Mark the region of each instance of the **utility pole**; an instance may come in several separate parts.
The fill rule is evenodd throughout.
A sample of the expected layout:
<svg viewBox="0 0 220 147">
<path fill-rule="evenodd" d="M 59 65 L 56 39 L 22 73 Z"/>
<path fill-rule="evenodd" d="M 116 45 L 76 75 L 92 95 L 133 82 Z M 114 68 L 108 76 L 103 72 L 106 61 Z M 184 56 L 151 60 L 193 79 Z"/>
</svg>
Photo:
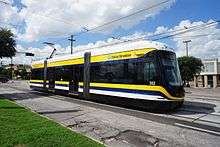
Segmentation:
<svg viewBox="0 0 220 147">
<path fill-rule="evenodd" d="M 187 40 L 182 42 L 185 43 L 186 47 L 186 56 L 188 57 L 189 56 L 188 53 L 188 46 L 189 48 L 188 44 L 193 41 L 189 40 Z"/>
<path fill-rule="evenodd" d="M 13 73 L 14 75 L 13 71 L 14 73 L 13 68 L 13 57 L 11 57 L 11 65 L 10 63 L 11 67 L 11 79 L 13 82 Z"/>
<path fill-rule="evenodd" d="M 72 34 L 70 39 L 68 39 L 71 43 L 71 54 L 73 54 L 73 42 L 77 40 L 73 39 L 74 35 L 73 36 Z"/>
<path fill-rule="evenodd" d="M 1 57 L 1 62 L 0 67 L 2 67 L 3 66 L 3 62 Z"/>
</svg>

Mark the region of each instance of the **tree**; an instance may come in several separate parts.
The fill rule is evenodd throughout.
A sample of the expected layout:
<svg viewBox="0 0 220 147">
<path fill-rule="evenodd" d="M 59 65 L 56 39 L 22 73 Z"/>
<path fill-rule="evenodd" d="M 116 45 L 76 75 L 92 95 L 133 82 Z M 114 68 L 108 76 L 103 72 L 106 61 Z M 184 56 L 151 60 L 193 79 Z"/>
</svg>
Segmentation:
<svg viewBox="0 0 220 147">
<path fill-rule="evenodd" d="M 184 80 L 184 85 L 187 82 L 192 80 L 194 76 L 195 75 L 200 73 L 202 69 L 203 64 L 202 63 L 201 59 L 197 58 L 196 58 L 192 56 L 186 57 L 188 56 L 182 56 L 184 57 L 179 57 L 178 60 L 180 71 L 183 82 Z"/>
<path fill-rule="evenodd" d="M 12 69 L 10 67 L 9 69 L 1 68 L 0 73 L 0 78 L 1 76 L 6 77 L 11 77 L 12 71 Z"/>
<path fill-rule="evenodd" d="M 11 58 L 11 57 L 15 56 L 16 51 L 15 46 L 16 46 L 16 42 L 14 38 L 14 35 L 10 30 L 6 29 L 2 29 L 4 28 L 0 29 L 0 58 L 7 57 Z"/>
</svg>

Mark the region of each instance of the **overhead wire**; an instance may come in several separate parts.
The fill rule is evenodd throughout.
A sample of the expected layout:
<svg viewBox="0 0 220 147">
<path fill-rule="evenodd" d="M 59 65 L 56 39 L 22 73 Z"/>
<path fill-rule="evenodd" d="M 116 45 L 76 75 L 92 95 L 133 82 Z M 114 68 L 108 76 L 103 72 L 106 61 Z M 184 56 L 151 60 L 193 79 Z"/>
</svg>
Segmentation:
<svg viewBox="0 0 220 147">
<path fill-rule="evenodd" d="M 204 29 L 210 27 L 219 23 L 220 21 L 215 21 L 217 22 L 208 23 L 201 25 L 197 25 L 190 27 L 186 29 L 184 28 L 185 29 L 181 29 L 183 30 L 179 32 L 177 31 L 178 32 L 172 31 L 172 33 L 175 33 L 173 34 L 169 34 L 165 36 L 160 37 L 155 39 L 151 39 L 152 41 L 156 41 L 160 40 L 165 39 L 176 36 L 187 33 L 191 31 L 199 30 Z"/>
<path fill-rule="evenodd" d="M 94 27 L 90 29 L 88 29 L 85 31 L 77 33 L 73 36 L 76 36 L 74 37 L 79 36 L 83 34 L 91 32 L 103 27 L 114 23 L 122 20 L 127 18 L 138 14 L 148 10 L 152 9 L 161 5 L 167 3 L 172 0 L 168 0 L 161 2 L 153 5 L 149 7 L 141 9 L 137 11 L 135 11 L 135 12 L 125 16 L 112 20 L 108 22 L 106 22 L 100 25 Z M 73 23 L 70 23 L 70 22 L 63 19 L 56 18 L 46 15 L 42 15 L 41 13 L 41 15 L 34 13 L 31 14 L 36 15 L 43 17 L 51 19 L 55 21 L 62 22 L 69 25 L 73 25 Z M 58 42 L 68 39 L 70 34 L 67 35 L 69 36 L 66 36 L 63 38 L 53 41 L 54 42 Z M 111 37 L 111 38 L 120 40 L 120 38 L 112 36 L 113 35 L 105 35 L 110 37 Z M 62 34 L 62 32 L 54 31 L 48 31 L 52 33 Z M 53 38 L 55 37 L 50 37 Z M 21 26 L 20 24 L 19 26 Z"/>
<path fill-rule="evenodd" d="M 11 4 L 5 1 L 0 0 L 0 3 L 7 5 L 11 5 Z"/>
<path fill-rule="evenodd" d="M 192 38 L 200 37 L 209 36 L 219 36 L 220 38 L 220 35 L 215 33 L 213 34 L 201 34 L 195 35 L 181 36 L 175 36 L 175 38 L 179 39 Z"/>
<path fill-rule="evenodd" d="M 15 24 L 4 22 L 0 20 L 0 24 L 5 24 L 3 25 L 11 26 L 17 28 L 18 26 L 22 26 L 21 25 Z"/>
<path fill-rule="evenodd" d="M 187 33 L 190 31 L 193 31 L 206 28 L 206 27 L 210 27 L 219 23 L 220 21 L 215 21 L 217 22 L 213 22 L 200 25 L 195 25 L 191 27 L 186 28 L 188 29 L 183 28 L 185 29 L 178 29 L 177 31 L 185 30 L 186 31 L 176 33 L 174 34 L 165 36 L 158 38 L 150 40 L 151 41 L 156 41 L 172 37 Z M 146 38 L 146 36 L 141 36 L 143 37 L 137 37 L 139 38 L 132 39 L 121 41 L 116 42 L 100 46 L 96 47 L 94 47 L 86 49 L 80 50 L 80 52 L 83 51 L 95 49 L 100 48 L 111 46 L 124 43 L 129 42 L 134 42 L 140 40 L 142 40 Z M 172 30 L 173 31 L 169 31 L 172 32 L 176 32 Z M 161 34 L 165 34 L 165 33 L 161 33 Z M 157 33 L 155 36 L 158 35 Z M 154 36 L 153 34 L 151 37 Z M 168 33 L 167 31 L 166 34 L 167 33 Z M 78 50 L 77 52 L 79 52 Z"/>
<path fill-rule="evenodd" d="M 162 2 L 161 2 L 146 8 L 142 9 L 139 10 L 135 12 L 125 16 L 121 17 L 117 19 L 115 19 L 111 21 L 104 23 L 101 25 L 94 27 L 90 29 L 87 30 L 89 31 L 79 33 L 78 35 L 90 32 L 102 27 L 106 26 L 111 24 L 122 20 L 127 18 L 141 13 L 145 11 L 147 11 L 154 8 L 166 3 L 167 3 L 172 0 L 167 0 Z"/>
<path fill-rule="evenodd" d="M 163 33 L 154 34 L 154 35 L 143 36 L 138 38 L 133 39 L 123 40 L 112 44 L 102 45 L 104 46 L 94 47 L 95 48 L 101 48 L 107 46 L 109 46 L 126 42 L 134 41 L 146 38 L 148 38 L 153 41 L 155 41 L 165 39 L 176 36 L 186 33 L 195 29 L 199 29 L 199 28 L 204 26 L 211 27 L 206 25 L 210 25 L 218 23 L 220 22 L 220 21 L 218 21 L 220 20 L 216 21 L 205 24 L 198 25 L 186 28 L 184 28 L 176 30 L 167 31 Z M 108 22 L 104 23 L 100 25 L 87 30 L 82 32 L 77 33 L 73 36 L 80 36 L 80 35 L 95 31 L 96 30 L 109 25 L 117 22 L 127 18 L 138 14 L 148 10 L 152 9 L 161 5 L 167 3 L 172 0 L 167 0 L 151 6 L 147 8 L 141 9 L 135 12 L 130 14 Z M 54 18 L 50 16 L 44 15 L 38 15 L 41 16 L 52 19 L 56 21 L 62 22 L 69 25 L 73 25 L 73 24 L 63 19 Z M 119 37 L 115 37 L 111 35 L 107 35 L 114 39 L 121 40 L 121 38 Z M 58 40 L 53 41 L 55 42 L 62 41 L 67 39 L 67 35 L 66 37 Z M 49 31 L 52 33 L 56 32 L 56 33 L 60 34 L 63 32 L 53 31 Z M 8 25 L 15 26 L 17 25 L 10 24 Z M 0 0 L 0 2 L 5 2 Z M 199 36 L 203 36 L 201 35 L 196 35 Z M 160 38 L 155 38 L 155 37 L 159 37 Z M 35 14 L 33 15 L 37 15 L 39 14 Z M 203 35 L 207 35 L 209 34 L 205 34 Z M 175 34 L 170 34 L 173 33 Z M 92 49 L 94 48 L 89 48 Z M 98 31 L 100 31 L 99 29 Z M 195 34 L 194 36 L 196 36 Z"/>
<path fill-rule="evenodd" d="M 149 7 L 141 9 L 130 14 L 116 19 L 112 20 L 108 22 L 106 22 L 100 25 L 94 27 L 90 29 L 88 29 L 85 31 L 74 34 L 75 37 L 84 34 L 91 32 L 103 27 L 114 23 L 130 17 L 141 13 L 145 11 L 147 11 L 159 6 L 169 2 L 172 0 L 167 0 L 162 2 L 161 2 L 153 5 Z M 63 41 L 65 39 L 59 39 L 57 40 L 53 41 L 55 42 Z M 74 33 L 72 33 L 67 35 L 65 35 L 67 36 L 63 38 L 67 39 L 65 38 L 68 37 Z"/>
</svg>

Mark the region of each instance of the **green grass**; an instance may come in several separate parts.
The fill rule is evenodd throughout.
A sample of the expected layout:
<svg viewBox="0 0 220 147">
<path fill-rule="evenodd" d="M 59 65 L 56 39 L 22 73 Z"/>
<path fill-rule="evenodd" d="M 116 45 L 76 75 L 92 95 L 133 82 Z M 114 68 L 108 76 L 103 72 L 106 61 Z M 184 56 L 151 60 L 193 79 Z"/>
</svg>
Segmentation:
<svg viewBox="0 0 220 147">
<path fill-rule="evenodd" d="M 78 133 L 72 131 L 52 121 L 38 115 L 28 110 L 13 103 L 8 100 L 0 99 L 0 147 L 8 147 L 12 146 L 13 147 L 98 147 L 105 146 L 98 143 Z"/>
</svg>

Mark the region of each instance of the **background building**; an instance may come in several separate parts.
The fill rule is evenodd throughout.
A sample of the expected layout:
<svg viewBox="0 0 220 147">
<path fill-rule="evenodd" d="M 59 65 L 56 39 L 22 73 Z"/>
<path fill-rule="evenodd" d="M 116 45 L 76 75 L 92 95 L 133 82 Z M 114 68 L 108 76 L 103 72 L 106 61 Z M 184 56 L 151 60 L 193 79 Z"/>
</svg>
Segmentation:
<svg viewBox="0 0 220 147">
<path fill-rule="evenodd" d="M 202 72 L 201 71 L 200 75 L 194 76 L 194 86 L 197 87 L 202 87 L 209 88 L 214 87 L 212 88 L 220 87 L 220 63 L 218 59 L 207 59 L 202 61 L 204 66 Z"/>
<path fill-rule="evenodd" d="M 11 65 L 11 64 L 9 65 L 4 65 L 1 67 L 0 68 L 0 77 L 7 77 L 11 79 L 11 78 L 14 79 L 21 79 L 26 80 L 30 79 L 31 70 L 31 66 L 29 65 L 15 64 Z"/>
</svg>

